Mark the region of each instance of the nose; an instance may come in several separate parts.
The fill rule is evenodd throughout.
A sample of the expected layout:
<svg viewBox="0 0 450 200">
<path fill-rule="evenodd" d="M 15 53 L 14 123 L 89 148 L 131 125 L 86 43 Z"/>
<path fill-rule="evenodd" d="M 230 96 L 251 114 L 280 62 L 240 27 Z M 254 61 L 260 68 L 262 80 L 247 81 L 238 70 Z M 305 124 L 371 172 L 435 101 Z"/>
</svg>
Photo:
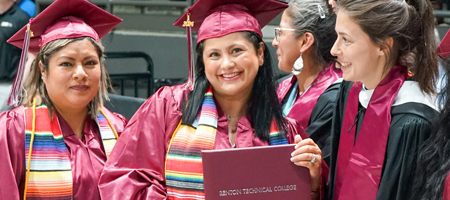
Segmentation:
<svg viewBox="0 0 450 200">
<path fill-rule="evenodd" d="M 276 39 L 276 36 L 275 36 L 272 42 L 272 45 L 277 48 L 278 48 L 279 43 Z"/>
<path fill-rule="evenodd" d="M 228 55 L 229 56 L 223 56 L 222 61 L 222 63 L 221 68 L 225 70 L 232 68 L 235 66 L 235 63 L 232 56 Z"/>
<path fill-rule="evenodd" d="M 331 49 L 330 52 L 333 56 L 338 56 L 341 52 L 338 46 L 338 41 L 336 40 Z"/>
<path fill-rule="evenodd" d="M 75 67 L 74 71 L 75 69 L 73 76 L 76 79 L 82 80 L 85 79 L 87 76 L 87 74 L 82 64 L 81 63 L 76 65 L 75 66 Z"/>
</svg>

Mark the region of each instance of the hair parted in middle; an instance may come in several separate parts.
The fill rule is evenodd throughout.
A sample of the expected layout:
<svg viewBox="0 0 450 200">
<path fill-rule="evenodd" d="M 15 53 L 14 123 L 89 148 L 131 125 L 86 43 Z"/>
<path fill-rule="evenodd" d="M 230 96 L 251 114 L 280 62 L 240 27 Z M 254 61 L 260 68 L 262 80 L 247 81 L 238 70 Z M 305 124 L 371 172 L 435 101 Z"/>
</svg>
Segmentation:
<svg viewBox="0 0 450 200">
<path fill-rule="evenodd" d="M 41 71 L 39 65 L 40 62 L 43 68 L 47 73 L 49 70 L 49 62 L 51 57 L 69 44 L 76 41 L 87 40 L 94 46 L 100 61 L 101 73 L 99 90 L 96 95 L 87 106 L 91 118 L 94 119 L 98 116 L 99 110 L 103 105 L 103 100 L 109 100 L 108 94 L 108 90 L 111 86 L 106 68 L 104 52 L 104 48 L 102 44 L 89 37 L 79 37 L 81 38 L 67 39 L 59 39 L 50 42 L 41 48 L 32 64 L 29 77 L 24 85 L 23 100 L 22 104 L 28 107 L 32 106 L 34 97 L 36 100 L 36 105 L 45 104 L 48 108 L 50 117 L 52 114 L 52 110 L 54 107 L 53 103 L 48 94 L 43 80 L 42 79 Z"/>
<path fill-rule="evenodd" d="M 273 77 L 273 73 L 271 57 L 268 48 L 265 48 L 264 53 L 264 63 L 259 69 L 254 81 L 251 94 L 247 104 L 247 116 L 252 126 L 255 130 L 255 135 L 260 139 L 264 141 L 268 141 L 272 119 L 275 120 L 279 130 L 287 134 L 286 122 L 282 115 L 281 107 L 278 101 Z M 196 51 L 197 55 L 196 70 L 197 71 L 194 89 L 189 95 L 188 99 L 185 99 L 185 102 L 181 104 L 180 110 L 183 110 L 182 123 L 185 125 L 192 125 L 195 120 L 196 119 L 201 108 L 204 96 L 210 84 L 205 73 L 205 66 L 203 60 L 204 40 L 197 44 Z M 242 34 L 252 43 L 255 50 L 256 51 L 261 48 L 262 38 L 256 33 L 249 31 L 243 31 Z"/>
</svg>

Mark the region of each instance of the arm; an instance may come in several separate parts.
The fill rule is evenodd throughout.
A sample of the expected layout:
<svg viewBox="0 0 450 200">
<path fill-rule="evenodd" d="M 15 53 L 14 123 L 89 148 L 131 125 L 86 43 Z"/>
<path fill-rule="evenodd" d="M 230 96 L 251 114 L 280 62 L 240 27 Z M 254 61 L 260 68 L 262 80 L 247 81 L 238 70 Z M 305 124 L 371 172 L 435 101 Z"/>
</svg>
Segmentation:
<svg viewBox="0 0 450 200">
<path fill-rule="evenodd" d="M 176 92 L 170 86 L 159 90 L 143 104 L 130 121 L 117 142 L 107 162 L 100 178 L 99 185 L 101 195 L 103 199 L 164 199 L 166 195 L 165 182 L 165 158 L 169 141 L 174 130 L 180 119 L 182 113 L 178 110 L 179 102 L 175 100 L 174 96 Z"/>
<path fill-rule="evenodd" d="M 340 83 L 335 83 L 328 88 L 319 98 L 313 109 L 308 127 L 305 130 L 308 134 L 322 150 L 322 156 L 325 162 L 329 165 L 330 160 L 329 160 L 331 152 L 331 141 L 330 134 L 331 136 L 333 113 L 335 108 L 337 96 L 340 88 Z"/>
<path fill-rule="evenodd" d="M 8 112 L 4 112 L 0 114 L 0 152 L 2 152 L 0 158 L 1 179 L 0 182 L 0 199 L 20 199 L 23 195 L 25 176 L 25 137 L 23 108 L 20 107 Z"/>
</svg>

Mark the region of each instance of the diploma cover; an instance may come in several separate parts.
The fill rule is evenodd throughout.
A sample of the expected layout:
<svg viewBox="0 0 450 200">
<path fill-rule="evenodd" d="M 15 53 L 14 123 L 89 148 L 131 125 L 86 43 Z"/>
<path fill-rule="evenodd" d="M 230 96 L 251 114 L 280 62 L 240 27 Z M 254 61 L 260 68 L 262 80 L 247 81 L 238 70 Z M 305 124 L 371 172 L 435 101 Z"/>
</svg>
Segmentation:
<svg viewBox="0 0 450 200">
<path fill-rule="evenodd" d="M 283 145 L 243 148 L 214 150 L 202 150 L 202 157 L 204 181 L 205 200 L 224 199 L 242 200 L 255 199 L 261 200 L 286 199 L 292 199 L 311 200 L 310 176 L 309 169 L 294 165 L 290 160 L 295 144 Z"/>
</svg>

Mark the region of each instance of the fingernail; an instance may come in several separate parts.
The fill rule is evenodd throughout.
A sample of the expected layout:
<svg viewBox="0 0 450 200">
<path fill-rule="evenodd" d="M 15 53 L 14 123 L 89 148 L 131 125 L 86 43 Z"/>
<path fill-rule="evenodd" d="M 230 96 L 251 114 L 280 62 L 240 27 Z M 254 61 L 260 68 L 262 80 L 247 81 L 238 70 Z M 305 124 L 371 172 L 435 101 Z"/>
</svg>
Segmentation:
<svg viewBox="0 0 450 200">
<path fill-rule="evenodd" d="M 292 157 L 291 156 L 290 161 L 292 161 L 293 163 L 294 158 Z"/>
</svg>

